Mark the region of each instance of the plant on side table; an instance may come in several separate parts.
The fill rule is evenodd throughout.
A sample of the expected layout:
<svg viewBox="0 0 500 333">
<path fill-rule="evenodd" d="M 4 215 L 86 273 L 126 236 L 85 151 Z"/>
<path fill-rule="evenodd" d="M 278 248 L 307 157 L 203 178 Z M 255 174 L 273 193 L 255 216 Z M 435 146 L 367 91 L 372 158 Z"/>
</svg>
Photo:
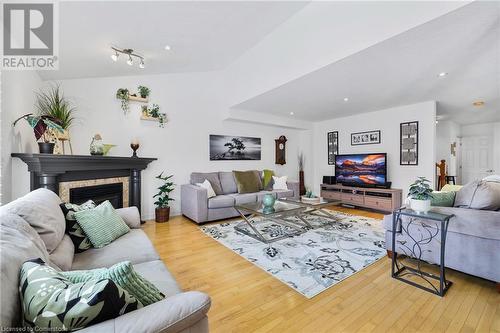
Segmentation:
<svg viewBox="0 0 500 333">
<path fill-rule="evenodd" d="M 161 180 L 164 183 L 158 187 L 159 192 L 152 197 L 157 198 L 154 204 L 156 205 L 155 214 L 155 218 L 156 222 L 166 222 L 169 220 L 170 212 L 169 202 L 175 200 L 170 197 L 170 192 L 174 191 L 175 185 L 171 180 L 174 175 L 167 176 L 163 176 L 163 172 L 154 178 Z"/>
<path fill-rule="evenodd" d="M 425 213 L 429 211 L 431 207 L 432 192 L 433 191 L 430 185 L 430 181 L 423 177 L 419 177 L 414 183 L 410 185 L 408 197 L 410 198 L 410 205 L 411 209 L 417 212 L 421 213 Z"/>
<path fill-rule="evenodd" d="M 35 115 L 31 113 L 20 117 L 14 121 L 13 126 L 15 126 L 19 120 L 23 119 L 26 120 L 33 130 L 34 134 L 39 146 L 40 153 L 45 153 L 52 154 L 54 150 L 55 142 L 54 144 L 55 139 L 53 133 L 60 132 L 58 133 L 63 133 L 64 131 L 60 124 L 60 120 L 48 115 Z M 50 130 L 52 130 L 52 134 Z"/>
</svg>

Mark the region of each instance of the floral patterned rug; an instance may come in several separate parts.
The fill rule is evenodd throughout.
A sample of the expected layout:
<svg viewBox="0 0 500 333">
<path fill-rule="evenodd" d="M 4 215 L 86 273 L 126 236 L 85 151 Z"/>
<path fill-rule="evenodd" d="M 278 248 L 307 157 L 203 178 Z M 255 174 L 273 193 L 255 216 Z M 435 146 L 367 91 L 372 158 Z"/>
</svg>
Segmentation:
<svg viewBox="0 0 500 333">
<path fill-rule="evenodd" d="M 307 230 L 305 233 L 266 244 L 235 230 L 234 226 L 242 221 L 237 221 L 210 225 L 201 227 L 203 232 L 291 287 L 306 297 L 311 298 L 352 275 L 385 256 L 384 228 L 381 220 L 347 214 L 335 211 L 328 210 L 337 220 L 329 224 L 324 223 L 332 221 L 318 215 L 307 215 L 307 221 L 314 226 L 321 226 L 316 229 Z M 268 220 L 254 219 L 253 225 L 268 238 L 272 238 L 281 236 L 290 229 Z"/>
</svg>

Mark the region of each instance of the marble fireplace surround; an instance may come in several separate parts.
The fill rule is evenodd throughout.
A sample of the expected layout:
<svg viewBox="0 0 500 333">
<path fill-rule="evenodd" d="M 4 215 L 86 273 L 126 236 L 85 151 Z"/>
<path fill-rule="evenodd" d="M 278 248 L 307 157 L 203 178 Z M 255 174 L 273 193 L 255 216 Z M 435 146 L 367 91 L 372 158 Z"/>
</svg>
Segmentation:
<svg viewBox="0 0 500 333">
<path fill-rule="evenodd" d="M 148 164 L 156 160 L 156 158 L 124 157 L 106 156 L 75 155 L 33 154 L 14 153 L 10 155 L 14 158 L 19 158 L 28 165 L 28 170 L 30 173 L 30 189 L 45 188 L 51 190 L 60 196 L 64 200 L 69 200 L 69 189 L 72 187 L 92 186 L 102 184 L 123 183 L 123 206 L 137 206 L 141 211 L 141 171 L 147 168 Z"/>
</svg>

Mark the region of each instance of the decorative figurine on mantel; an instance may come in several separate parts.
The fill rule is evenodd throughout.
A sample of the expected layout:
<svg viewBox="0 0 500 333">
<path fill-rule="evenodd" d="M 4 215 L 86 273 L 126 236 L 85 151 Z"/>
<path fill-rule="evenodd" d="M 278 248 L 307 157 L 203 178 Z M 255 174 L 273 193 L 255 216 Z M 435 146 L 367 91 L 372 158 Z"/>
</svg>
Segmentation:
<svg viewBox="0 0 500 333">
<path fill-rule="evenodd" d="M 132 157 L 138 157 L 136 153 L 136 152 L 139 148 L 140 147 L 139 142 L 137 138 L 134 138 L 131 142 L 130 146 L 133 151 L 133 153 Z"/>
<path fill-rule="evenodd" d="M 102 142 L 102 138 L 100 134 L 95 134 L 91 142 L 90 147 L 90 154 L 93 155 L 103 155 L 104 153 L 104 147 Z"/>
</svg>

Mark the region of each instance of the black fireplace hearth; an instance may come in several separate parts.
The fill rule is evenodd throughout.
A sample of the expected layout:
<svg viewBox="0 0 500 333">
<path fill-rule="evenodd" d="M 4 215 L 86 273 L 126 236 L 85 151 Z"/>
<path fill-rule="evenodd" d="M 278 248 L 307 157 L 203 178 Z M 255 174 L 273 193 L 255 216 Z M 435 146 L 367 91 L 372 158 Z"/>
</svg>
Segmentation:
<svg viewBox="0 0 500 333">
<path fill-rule="evenodd" d="M 70 197 L 70 203 L 81 204 L 89 200 L 93 200 L 97 205 L 107 200 L 112 204 L 114 208 L 123 208 L 123 183 L 115 183 L 111 184 L 105 184 L 93 186 L 89 186 L 72 188 L 69 191 Z"/>
</svg>

